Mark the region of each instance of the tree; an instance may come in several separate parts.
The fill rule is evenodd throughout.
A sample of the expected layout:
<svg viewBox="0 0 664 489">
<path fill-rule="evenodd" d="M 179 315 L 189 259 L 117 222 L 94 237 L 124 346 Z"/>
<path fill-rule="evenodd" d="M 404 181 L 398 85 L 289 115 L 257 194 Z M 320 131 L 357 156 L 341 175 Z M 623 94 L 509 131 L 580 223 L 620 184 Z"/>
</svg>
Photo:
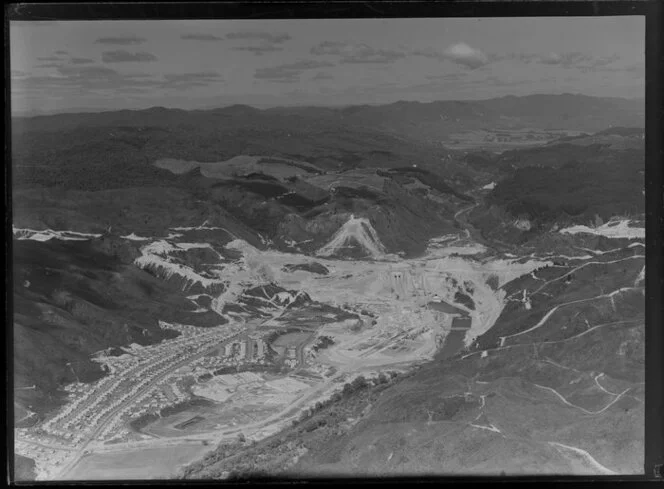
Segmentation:
<svg viewBox="0 0 664 489">
<path fill-rule="evenodd" d="M 345 383 L 343 387 L 343 395 L 346 396 L 352 393 L 352 389 L 351 384 L 347 383 Z"/>
<path fill-rule="evenodd" d="M 352 381 L 351 386 L 351 390 L 354 392 L 359 390 L 367 386 L 367 382 L 364 376 L 360 375 Z"/>
</svg>

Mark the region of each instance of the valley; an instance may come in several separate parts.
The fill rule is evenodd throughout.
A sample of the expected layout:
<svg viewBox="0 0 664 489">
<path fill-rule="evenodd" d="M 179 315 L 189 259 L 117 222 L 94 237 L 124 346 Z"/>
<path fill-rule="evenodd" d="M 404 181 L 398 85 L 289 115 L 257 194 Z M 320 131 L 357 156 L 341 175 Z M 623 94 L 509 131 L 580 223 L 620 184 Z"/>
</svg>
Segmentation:
<svg viewBox="0 0 664 489">
<path fill-rule="evenodd" d="M 388 116 L 395 107 L 299 112 L 293 109 L 242 112 L 241 107 L 179 114 L 164 110 L 52 116 L 63 124 L 47 125 L 42 118 L 20 121 L 14 217 L 15 452 L 37 480 L 242 479 L 257 476 L 468 474 L 636 474 L 642 469 L 645 240 L 643 197 L 643 142 L 638 131 L 587 134 L 581 115 L 562 130 L 537 117 L 515 116 L 484 133 L 476 119 L 453 124 L 436 115 L 443 105 L 433 104 L 410 116 L 422 134 Z M 457 148 L 430 141 L 442 127 L 464 144 Z M 53 146 L 46 173 L 36 172 L 45 144 Z M 70 149 L 65 137 L 84 133 L 88 143 Z M 503 101 L 483 103 L 499 122 Z M 621 108 L 614 119 L 632 121 L 635 112 Z M 87 158 L 98 143 L 106 148 L 99 160 Z M 234 143 L 218 149 L 220 139 Z"/>
<path fill-rule="evenodd" d="M 68 385 L 69 400 L 61 412 L 34 427 L 17 429 L 17 453 L 36 459 L 39 480 L 117 478 L 124 466 L 104 461 L 124 452 L 138 459 L 156 450 L 191 446 L 192 459 L 179 458 L 181 464 L 196 459 L 216 444 L 234 442 L 241 433 L 244 440 L 260 440 L 280 430 L 317 402 L 324 401 L 359 374 L 369 379 L 385 371 L 405 372 L 438 356 L 463 360 L 476 356 L 485 358 L 522 345 L 542 346 L 575 340 L 598 329 L 633 322 L 628 320 L 594 324 L 556 340 L 540 341 L 529 339 L 562 308 L 586 302 L 615 299 L 644 287 L 621 288 L 596 296 L 557 304 L 530 328 L 499 338 L 499 346 L 472 350 L 458 358 L 457 351 L 467 349 L 492 327 L 510 301 L 516 300 L 527 307 L 550 287 L 585 268 L 632 261 L 642 267 L 644 256 L 633 247 L 593 256 L 579 254 L 560 274 L 544 282 L 534 272 L 554 265 L 544 256 L 527 260 L 498 255 L 462 236 L 445 236 L 446 246 L 434 239 L 424 257 L 406 260 L 382 255 L 371 261 L 337 260 L 316 256 L 316 265 L 328 272 L 324 276 L 305 270 L 312 259 L 305 255 L 258 249 L 241 240 L 230 241 L 225 247 L 241 252 L 242 260 L 226 263 L 223 271 L 225 291 L 212 303 L 219 312 L 232 303 L 241 304 L 249 282 L 263 293 L 251 296 L 262 316 L 236 313 L 227 324 L 203 328 L 160 322 L 160 327 L 178 331 L 179 337 L 150 346 L 132 345 L 117 356 L 101 351 L 95 358 L 109 374 L 96 383 Z M 162 266 L 169 266 L 169 254 L 178 249 L 197 249 L 205 244 L 185 243 L 175 238 L 144 243 L 136 266 L 151 267 L 148 258 L 158 252 Z M 322 325 L 314 313 L 287 307 L 297 301 L 299 292 L 267 292 L 275 284 L 283 290 L 301 289 L 313 301 L 333 306 Z M 573 404 L 555 389 L 535 385 L 554 394 L 565 404 L 592 415 L 606 411 L 630 389 L 614 395 L 596 382 L 601 373 L 593 379 L 599 388 L 614 399 L 596 412 Z M 336 251 L 362 227 L 344 226 L 321 250 Z M 516 279 L 533 276 L 537 288 L 507 295 L 502 287 Z M 215 281 L 192 273 L 188 267 L 180 265 L 172 273 L 187 276 L 189 286 L 197 280 L 209 287 Z M 319 351 L 312 348 L 318 338 L 329 338 L 332 344 Z M 477 429 L 501 432 L 493 425 L 469 424 Z M 266 356 L 269 351 L 282 358 L 280 367 Z M 618 259 L 610 259 L 630 248 L 634 254 Z M 454 326 L 461 318 L 469 318 L 469 326 Z M 359 242 L 378 239 L 371 232 Z M 370 252 L 380 245 L 369 242 L 366 246 Z M 270 282 L 260 285 L 260 277 L 270 276 Z M 492 276 L 497 290 L 486 284 Z M 636 286 L 639 277 L 625 278 Z M 270 333 L 279 332 L 275 340 L 270 340 Z M 143 418 L 140 429 L 131 428 Z M 472 299 L 460 302 L 461 294 Z M 169 415 L 169 406 L 179 407 Z M 137 476 L 148 474 L 137 469 Z"/>
</svg>

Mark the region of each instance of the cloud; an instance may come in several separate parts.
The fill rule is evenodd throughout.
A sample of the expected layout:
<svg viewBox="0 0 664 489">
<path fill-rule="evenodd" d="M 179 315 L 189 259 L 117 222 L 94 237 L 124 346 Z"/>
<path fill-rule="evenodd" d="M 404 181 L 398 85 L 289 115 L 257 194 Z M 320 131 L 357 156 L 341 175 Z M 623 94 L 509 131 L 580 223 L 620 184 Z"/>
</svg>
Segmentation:
<svg viewBox="0 0 664 489">
<path fill-rule="evenodd" d="M 91 64 L 95 62 L 95 60 L 89 58 L 73 57 L 69 61 L 73 64 Z"/>
<path fill-rule="evenodd" d="M 400 51 L 374 48 L 365 44 L 358 44 L 330 41 L 325 41 L 313 47 L 310 52 L 314 55 L 329 55 L 340 56 L 340 63 L 354 63 L 359 64 L 368 63 L 391 63 L 405 57 L 406 53 Z"/>
<path fill-rule="evenodd" d="M 124 50 L 118 50 L 116 51 L 107 51 L 102 53 L 102 61 L 105 63 L 134 62 L 149 62 L 156 61 L 157 57 L 151 53 L 141 52 L 132 53 Z"/>
<path fill-rule="evenodd" d="M 469 69 L 476 69 L 489 63 L 489 58 L 485 53 L 478 49 L 472 47 L 465 43 L 461 42 L 450 46 L 443 51 L 443 55 L 445 58 Z"/>
<path fill-rule="evenodd" d="M 125 36 L 121 37 L 109 37 L 99 38 L 94 42 L 100 44 L 121 45 L 137 45 L 146 42 L 146 39 L 134 36 Z"/>
<path fill-rule="evenodd" d="M 301 74 L 308 70 L 335 66 L 328 62 L 312 60 L 303 60 L 292 63 L 280 65 L 272 67 L 260 68 L 255 71 L 254 78 L 264 80 L 275 82 L 298 82 Z"/>
<path fill-rule="evenodd" d="M 234 32 L 226 35 L 226 39 L 231 40 L 260 41 L 259 45 L 236 46 L 238 47 L 231 48 L 236 51 L 247 51 L 259 56 L 268 53 L 281 51 L 284 49 L 279 45 L 291 39 L 291 35 L 284 33 L 247 32 Z"/>
<path fill-rule="evenodd" d="M 24 78 L 13 80 L 12 89 L 45 91 L 49 95 L 56 90 L 73 90 L 81 92 L 103 88 L 114 88 L 123 84 L 128 85 L 135 81 L 109 68 L 101 66 L 58 65 L 54 74 L 35 76 L 31 75 Z"/>
<path fill-rule="evenodd" d="M 36 76 L 21 72 L 12 72 L 12 89 L 25 92 L 32 90 L 42 91 L 49 95 L 58 90 L 71 90 L 83 93 L 89 91 L 104 90 L 117 91 L 123 93 L 145 90 L 177 90 L 220 83 L 224 81 L 222 76 L 216 72 L 178 73 L 164 74 L 161 78 L 147 73 L 122 73 L 105 66 L 60 65 L 56 67 L 55 73 L 45 76 Z"/>
<path fill-rule="evenodd" d="M 163 76 L 167 81 L 178 82 L 197 80 L 204 79 L 218 79 L 222 76 L 217 72 L 197 72 L 195 73 L 187 73 L 167 74 Z"/>
<path fill-rule="evenodd" d="M 457 43 L 441 51 L 433 49 L 418 50 L 410 51 L 412 55 L 436 59 L 440 61 L 450 61 L 460 65 L 468 69 L 475 69 L 490 63 L 496 59 L 496 56 L 490 56 L 477 49 L 471 47 L 464 43 Z"/>
<path fill-rule="evenodd" d="M 572 52 L 560 54 L 553 52 L 539 58 L 538 62 L 542 64 L 553 65 L 558 65 L 566 67 L 571 67 L 581 62 L 592 60 L 592 57 L 579 52 Z"/>
<path fill-rule="evenodd" d="M 451 61 L 467 69 L 473 70 L 506 58 L 504 55 L 493 53 L 488 54 L 478 49 L 472 47 L 465 43 L 461 42 L 448 46 L 443 52 L 434 49 L 414 50 L 409 54 L 430 58 L 437 59 L 441 61 Z"/>
<path fill-rule="evenodd" d="M 283 48 L 272 45 L 266 44 L 268 45 L 250 46 L 241 46 L 232 48 L 233 50 L 238 51 L 246 51 L 251 52 L 256 55 L 262 55 L 266 53 L 272 52 L 283 51 Z"/>
<path fill-rule="evenodd" d="M 606 66 L 612 64 L 620 59 L 620 55 L 614 54 L 609 56 L 599 57 L 580 52 L 572 52 L 560 53 L 553 52 L 546 54 L 524 53 L 513 55 L 512 58 L 517 59 L 525 63 L 535 63 L 553 66 L 559 66 L 563 68 L 570 69 L 576 68 L 584 72 L 603 71 Z"/>
<path fill-rule="evenodd" d="M 223 37 L 219 37 L 211 34 L 202 34 L 192 33 L 190 34 L 184 34 L 179 37 L 183 40 L 204 41 L 209 42 L 223 41 L 224 39 Z"/>
<path fill-rule="evenodd" d="M 620 60 L 620 56 L 616 54 L 611 55 L 603 57 L 596 57 L 592 58 L 584 63 L 576 66 L 584 72 L 609 71 L 623 71 L 625 68 L 617 67 L 611 67 L 607 65 L 611 65 L 617 61 Z"/>
<path fill-rule="evenodd" d="M 209 42 L 218 42 L 228 40 L 261 41 L 259 45 L 234 46 L 232 49 L 236 51 L 246 51 L 260 56 L 266 53 L 281 51 L 284 49 L 278 45 L 291 39 L 290 35 L 279 33 L 278 34 L 259 32 L 234 32 L 222 37 L 216 35 L 203 33 L 201 34 L 195 33 L 180 35 L 181 39 L 186 40 Z"/>
<path fill-rule="evenodd" d="M 165 81 L 161 88 L 170 88 L 181 89 L 190 88 L 196 86 L 206 86 L 211 84 L 222 83 L 224 80 L 222 76 L 217 72 L 196 72 L 192 73 L 188 73 L 166 74 L 163 76 Z"/>
<path fill-rule="evenodd" d="M 561 53 L 551 52 L 547 54 L 537 53 L 485 53 L 464 43 L 457 43 L 440 52 L 432 49 L 424 50 L 414 50 L 410 54 L 426 57 L 452 61 L 466 68 L 473 70 L 498 61 L 507 60 L 516 60 L 527 64 L 534 63 L 552 66 L 558 66 L 568 69 L 576 68 L 584 72 L 593 71 L 604 71 L 604 67 L 617 61 L 621 58 L 616 54 L 610 56 L 598 57 L 577 51 Z"/>
<path fill-rule="evenodd" d="M 273 44 L 280 44 L 291 39 L 290 35 L 286 33 L 277 33 L 255 32 L 233 32 L 226 35 L 226 38 L 230 40 L 256 40 Z"/>
</svg>

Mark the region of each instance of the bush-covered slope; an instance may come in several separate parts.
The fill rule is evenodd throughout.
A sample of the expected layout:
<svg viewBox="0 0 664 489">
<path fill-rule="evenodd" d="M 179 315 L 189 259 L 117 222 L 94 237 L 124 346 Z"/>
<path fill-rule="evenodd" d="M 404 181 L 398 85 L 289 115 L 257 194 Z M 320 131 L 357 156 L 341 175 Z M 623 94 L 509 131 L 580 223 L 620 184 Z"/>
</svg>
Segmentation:
<svg viewBox="0 0 664 489">
<path fill-rule="evenodd" d="M 616 214 L 634 215 L 644 212 L 645 200 L 643 193 L 644 183 L 642 169 L 643 154 L 622 154 L 609 157 L 602 162 L 578 161 L 568 163 L 558 168 L 542 167 L 526 167 L 516 170 L 508 177 L 498 183 L 487 199 L 488 205 L 499 205 L 514 215 L 525 214 L 531 219 L 551 222 L 565 215 L 582 220 L 592 219 L 596 214 L 605 220 Z"/>
<path fill-rule="evenodd" d="M 178 287 L 163 281 L 132 265 L 132 259 L 139 255 L 134 246 L 125 240 L 117 240 L 115 249 L 103 249 L 103 243 L 79 241 L 62 241 L 53 239 L 47 242 L 38 242 L 25 240 L 13 242 L 14 284 L 14 369 L 16 387 L 36 385 L 36 389 L 16 389 L 16 401 L 41 415 L 59 403 L 59 389 L 65 383 L 76 381 L 90 381 L 103 375 L 101 367 L 90 359 L 92 354 L 108 347 L 127 345 L 131 343 L 150 344 L 174 336 L 158 327 L 158 320 L 187 321 L 199 322 L 201 318 L 189 313 L 195 308 Z"/>
</svg>

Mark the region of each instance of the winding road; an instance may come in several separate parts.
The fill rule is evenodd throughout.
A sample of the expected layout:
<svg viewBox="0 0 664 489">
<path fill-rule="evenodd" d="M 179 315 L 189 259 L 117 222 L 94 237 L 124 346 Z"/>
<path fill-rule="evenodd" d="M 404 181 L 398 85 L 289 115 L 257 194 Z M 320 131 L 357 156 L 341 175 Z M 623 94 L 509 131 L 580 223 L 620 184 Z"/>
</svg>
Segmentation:
<svg viewBox="0 0 664 489">
<path fill-rule="evenodd" d="M 613 297 L 617 294 L 629 290 L 643 289 L 640 287 L 624 287 L 611 292 L 612 293 L 603 294 L 589 298 L 566 302 L 555 306 L 547 312 L 543 318 L 536 324 L 530 328 L 510 335 L 500 337 L 500 347 L 504 346 L 507 339 L 526 334 L 543 326 L 548 320 L 559 308 L 574 304 L 596 300 L 606 298 L 610 299 L 613 304 Z"/>
</svg>

